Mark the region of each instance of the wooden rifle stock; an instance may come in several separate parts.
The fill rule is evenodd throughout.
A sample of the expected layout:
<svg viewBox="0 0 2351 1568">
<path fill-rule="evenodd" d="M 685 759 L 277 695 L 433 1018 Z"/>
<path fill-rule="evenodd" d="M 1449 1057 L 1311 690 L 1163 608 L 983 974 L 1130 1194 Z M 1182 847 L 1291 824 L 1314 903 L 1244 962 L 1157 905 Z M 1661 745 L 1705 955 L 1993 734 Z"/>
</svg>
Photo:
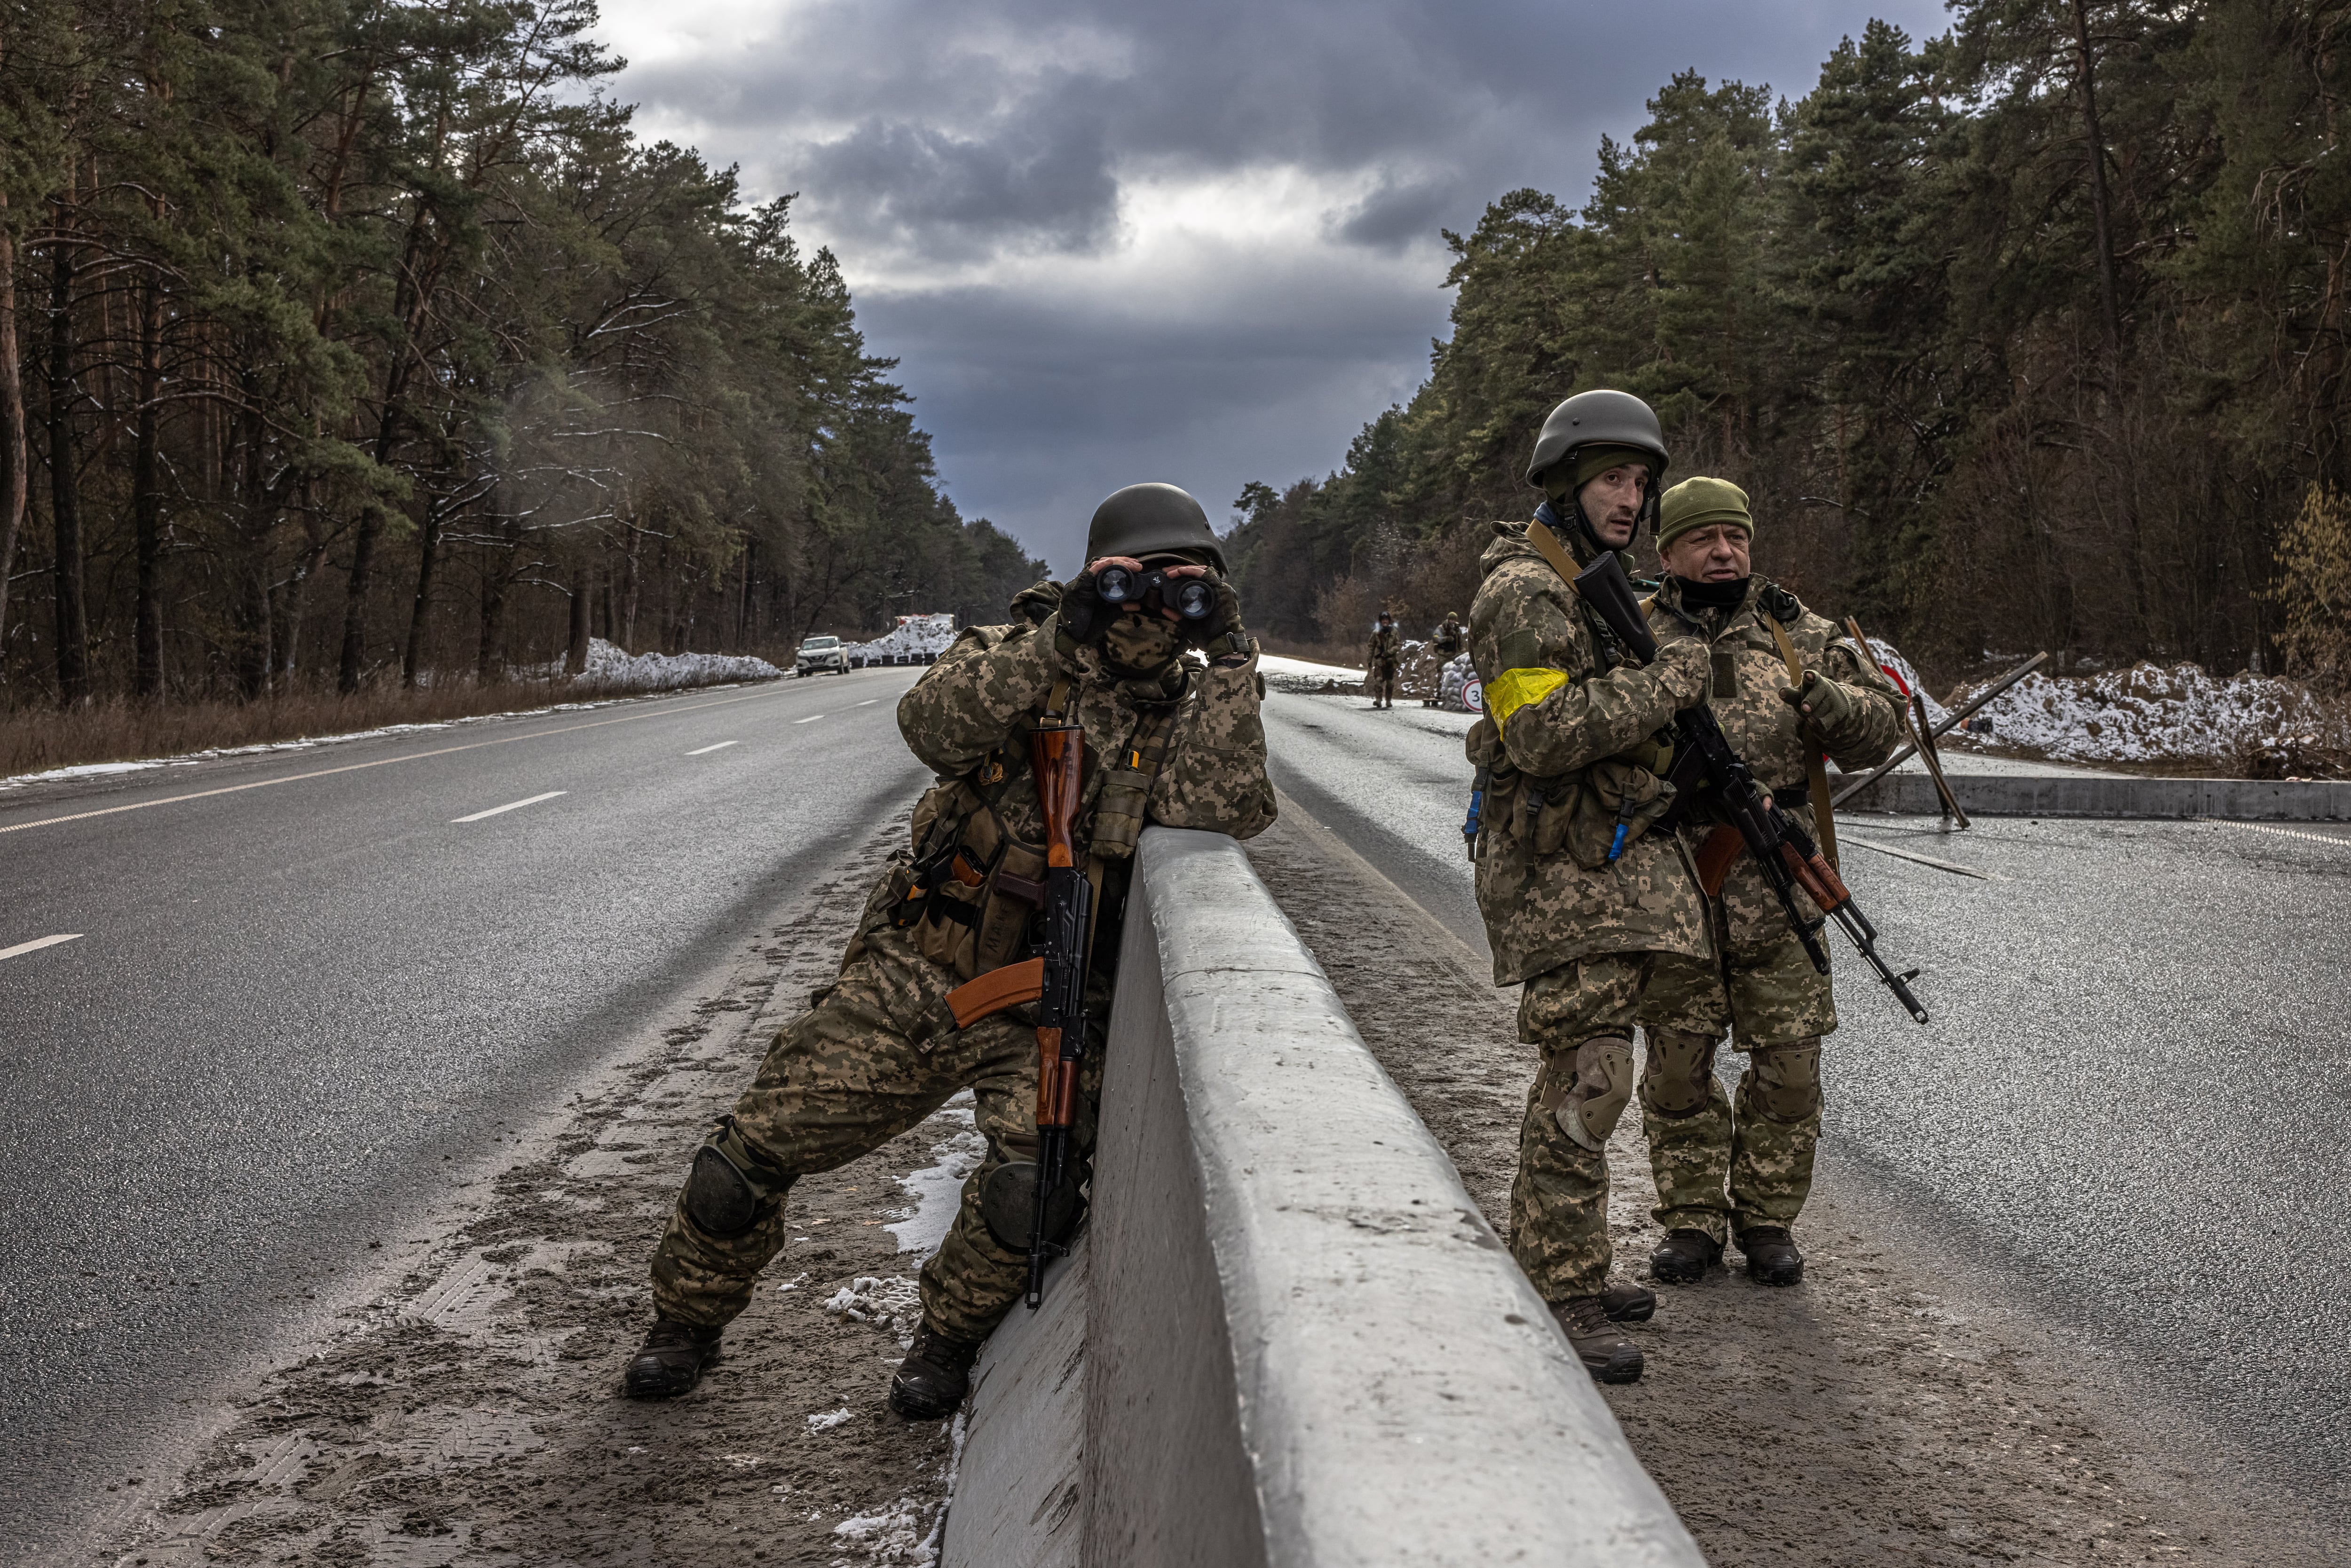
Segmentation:
<svg viewBox="0 0 2351 1568">
<path fill-rule="evenodd" d="M 1050 1237 L 1050 1201 L 1067 1177 L 1085 1033 L 1083 1006 L 1092 893 L 1079 858 L 1075 831 L 1083 779 L 1084 741 L 1082 729 L 1055 716 L 1031 732 L 1032 768 L 1043 824 L 1047 861 L 1038 1036 L 1040 1071 L 1035 1117 L 1039 1143 L 1025 1303 L 1032 1310 L 1041 1304 L 1044 1270 L 1050 1258 L 1062 1250 Z"/>
</svg>

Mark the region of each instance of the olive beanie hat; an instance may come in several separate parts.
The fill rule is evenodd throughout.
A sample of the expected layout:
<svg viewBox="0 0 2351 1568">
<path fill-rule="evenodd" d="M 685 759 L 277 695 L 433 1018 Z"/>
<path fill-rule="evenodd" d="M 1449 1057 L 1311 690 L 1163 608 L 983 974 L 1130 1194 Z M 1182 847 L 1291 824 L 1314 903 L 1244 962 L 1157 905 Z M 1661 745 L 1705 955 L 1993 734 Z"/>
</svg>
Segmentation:
<svg viewBox="0 0 2351 1568">
<path fill-rule="evenodd" d="M 1747 493 L 1726 480 L 1695 476 L 1669 487 L 1661 497 L 1656 534 L 1656 547 L 1662 551 L 1677 536 L 1694 528 L 1730 522 L 1743 528 L 1752 538 L 1754 529 Z"/>
</svg>

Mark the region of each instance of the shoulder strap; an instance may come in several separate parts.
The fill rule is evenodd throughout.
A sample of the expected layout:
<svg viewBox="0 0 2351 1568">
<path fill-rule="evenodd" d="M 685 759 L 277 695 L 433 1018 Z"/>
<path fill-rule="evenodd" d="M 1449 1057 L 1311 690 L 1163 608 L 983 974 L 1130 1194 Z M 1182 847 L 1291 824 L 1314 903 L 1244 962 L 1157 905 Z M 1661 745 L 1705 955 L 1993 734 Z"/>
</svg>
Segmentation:
<svg viewBox="0 0 2351 1568">
<path fill-rule="evenodd" d="M 1803 741 L 1807 763 L 1807 785 L 1820 845 L 1832 868 L 1839 866 L 1833 817 L 1833 806 L 1821 752 L 1809 741 Z M 1804 672 L 1801 659 L 1779 618 L 1770 614 L 1761 617 L 1771 632 L 1789 674 L 1791 685 L 1802 687 Z M 1800 718 L 1799 737 L 1802 740 L 1802 727 Z"/>
</svg>

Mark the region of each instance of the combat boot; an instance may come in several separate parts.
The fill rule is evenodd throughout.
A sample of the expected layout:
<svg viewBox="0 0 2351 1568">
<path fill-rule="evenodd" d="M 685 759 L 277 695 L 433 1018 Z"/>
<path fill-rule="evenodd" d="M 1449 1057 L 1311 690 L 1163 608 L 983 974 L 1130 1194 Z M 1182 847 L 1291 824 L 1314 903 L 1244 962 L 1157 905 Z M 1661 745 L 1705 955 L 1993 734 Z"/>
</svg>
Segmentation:
<svg viewBox="0 0 2351 1568">
<path fill-rule="evenodd" d="M 1613 1327 L 1606 1311 L 1606 1296 L 1592 1294 L 1549 1304 L 1586 1370 L 1602 1384 L 1627 1384 L 1639 1381 L 1645 1366 L 1642 1350 Z"/>
<path fill-rule="evenodd" d="M 1781 1227 L 1758 1227 L 1740 1233 L 1739 1244 L 1747 1260 L 1747 1270 L 1751 1280 L 1766 1285 L 1784 1286 L 1797 1284 L 1802 1277 L 1803 1258 L 1787 1228 Z"/>
<path fill-rule="evenodd" d="M 969 1389 L 969 1373 L 982 1345 L 953 1340 L 935 1330 L 926 1322 L 918 1330 L 909 1352 L 892 1379 L 888 1400 L 893 1410 L 908 1420 L 930 1420 L 946 1417 L 958 1408 Z"/>
<path fill-rule="evenodd" d="M 1656 1292 L 1628 1281 L 1611 1280 L 1601 1295 L 1604 1315 L 1612 1322 L 1647 1322 L 1654 1316 L 1656 1301 Z"/>
<path fill-rule="evenodd" d="M 1721 1257 L 1723 1246 L 1701 1230 L 1679 1228 L 1669 1231 L 1665 1240 L 1651 1254 L 1652 1277 L 1664 1283 L 1681 1284 L 1697 1282 Z"/>
<path fill-rule="evenodd" d="M 657 1319 L 647 1339 L 624 1369 L 623 1390 L 630 1397 L 662 1398 L 685 1394 L 695 1385 L 703 1370 L 718 1360 L 721 1329 L 696 1326 L 665 1319 Z"/>
</svg>

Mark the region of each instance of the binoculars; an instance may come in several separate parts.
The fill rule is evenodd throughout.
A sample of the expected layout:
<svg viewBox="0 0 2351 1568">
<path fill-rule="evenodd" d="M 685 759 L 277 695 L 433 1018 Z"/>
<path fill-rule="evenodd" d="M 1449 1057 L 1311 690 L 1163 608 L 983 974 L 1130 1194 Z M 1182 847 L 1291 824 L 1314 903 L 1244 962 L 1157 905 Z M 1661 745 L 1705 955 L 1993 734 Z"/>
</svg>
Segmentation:
<svg viewBox="0 0 2351 1568">
<path fill-rule="evenodd" d="M 1131 603 L 1148 608 L 1146 596 L 1156 594 L 1160 605 L 1175 611 L 1183 620 L 1204 620 L 1214 612 L 1217 596 L 1211 581 L 1203 578 L 1169 579 L 1163 570 L 1148 570 L 1138 572 L 1122 566 L 1104 566 L 1095 576 L 1095 589 L 1104 602 L 1120 607 Z"/>
</svg>

